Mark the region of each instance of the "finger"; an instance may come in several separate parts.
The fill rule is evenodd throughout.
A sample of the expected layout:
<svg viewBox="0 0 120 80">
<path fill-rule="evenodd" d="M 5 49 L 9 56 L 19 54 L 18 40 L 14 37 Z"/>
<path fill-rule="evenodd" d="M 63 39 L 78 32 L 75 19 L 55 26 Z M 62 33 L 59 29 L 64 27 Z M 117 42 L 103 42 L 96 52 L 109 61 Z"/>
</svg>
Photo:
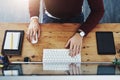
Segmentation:
<svg viewBox="0 0 120 80">
<path fill-rule="evenodd" d="M 75 44 L 73 50 L 72 56 L 73 54 L 73 57 L 76 56 L 77 50 L 77 46 Z"/>
<path fill-rule="evenodd" d="M 73 75 L 76 75 L 76 65 L 74 64 L 72 65 Z"/>
<path fill-rule="evenodd" d="M 32 41 L 33 36 L 33 32 L 31 28 L 30 33 L 30 41 Z"/>
<path fill-rule="evenodd" d="M 80 50 L 81 45 L 80 47 L 79 45 L 78 52 L 79 53 L 81 53 Z"/>
<path fill-rule="evenodd" d="M 69 54 L 72 58 L 72 53 L 74 45 L 71 43 L 70 44 L 70 52 Z"/>
<path fill-rule="evenodd" d="M 79 53 L 81 53 L 82 46 L 79 46 Z"/>
<path fill-rule="evenodd" d="M 77 62 L 75 65 L 74 63 L 75 67 L 76 75 L 79 75 L 79 67 L 77 66 Z"/>
<path fill-rule="evenodd" d="M 68 40 L 67 45 L 66 43 L 65 47 L 69 47 L 68 46 L 70 42 L 70 40 Z"/>
<path fill-rule="evenodd" d="M 40 37 L 40 30 L 39 28 L 37 35 L 38 33 L 38 40 Z"/>
<path fill-rule="evenodd" d="M 80 53 L 81 53 L 82 47 L 82 43 L 81 41 L 80 49 Z"/>
<path fill-rule="evenodd" d="M 78 73 L 80 76 L 81 71 L 81 67 L 78 67 Z"/>
<path fill-rule="evenodd" d="M 34 40 L 36 40 L 37 31 L 36 33 L 35 29 L 33 33 Z"/>
<path fill-rule="evenodd" d="M 76 75 L 77 75 L 81 74 L 79 72 L 79 68 L 81 67 L 77 66 L 77 63 L 76 65 Z"/>
<path fill-rule="evenodd" d="M 26 34 L 26 37 L 29 42 L 30 42 L 30 38 L 29 29 Z"/>
<path fill-rule="evenodd" d="M 80 53 L 80 44 L 79 46 L 78 44 L 77 49 L 76 55 Z"/>
<path fill-rule="evenodd" d="M 70 75 L 73 75 L 72 68 L 72 64 L 70 64 L 69 67 L 69 71 Z"/>
<path fill-rule="evenodd" d="M 27 35 L 27 39 L 30 43 L 30 34 L 31 28 L 30 30 L 31 24 L 31 22 L 28 27 Z"/>
<path fill-rule="evenodd" d="M 79 75 L 79 67 L 76 67 L 76 75 Z"/>
</svg>

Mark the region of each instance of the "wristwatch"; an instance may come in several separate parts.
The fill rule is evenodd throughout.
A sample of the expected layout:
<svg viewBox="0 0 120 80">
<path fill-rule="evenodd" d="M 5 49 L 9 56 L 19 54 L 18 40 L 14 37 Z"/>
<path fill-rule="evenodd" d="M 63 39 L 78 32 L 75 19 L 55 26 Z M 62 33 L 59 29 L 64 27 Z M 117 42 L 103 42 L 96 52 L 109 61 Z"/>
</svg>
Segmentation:
<svg viewBox="0 0 120 80">
<path fill-rule="evenodd" d="M 83 30 L 79 29 L 78 28 L 77 33 L 79 33 L 81 37 L 84 37 L 85 36 L 85 32 Z"/>
</svg>

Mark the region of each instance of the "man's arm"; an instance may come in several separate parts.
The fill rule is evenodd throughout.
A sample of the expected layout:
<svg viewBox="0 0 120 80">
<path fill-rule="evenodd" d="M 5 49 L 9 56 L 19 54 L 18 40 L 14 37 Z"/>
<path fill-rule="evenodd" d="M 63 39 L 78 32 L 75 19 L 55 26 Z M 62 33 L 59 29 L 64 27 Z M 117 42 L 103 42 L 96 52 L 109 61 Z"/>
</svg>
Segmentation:
<svg viewBox="0 0 120 80">
<path fill-rule="evenodd" d="M 90 7 L 91 11 L 91 12 L 85 22 L 81 25 L 80 29 L 82 29 L 86 34 L 86 35 L 98 24 L 102 17 L 104 13 L 104 11 L 103 0 L 88 0 L 88 3 Z"/>
<path fill-rule="evenodd" d="M 39 16 L 40 2 L 40 0 L 29 0 L 29 8 L 30 16 L 31 20 L 30 18 L 30 23 L 28 27 L 27 33 L 27 37 L 28 41 L 34 44 L 34 41 L 37 42 L 39 37 L 40 37 L 40 33 L 41 29 L 39 22 L 39 18 L 38 20 Z"/>
<path fill-rule="evenodd" d="M 104 0 L 88 0 L 88 2 L 90 6 L 91 12 L 86 21 L 86 22 L 83 23 L 80 28 L 81 29 L 86 33 L 86 35 L 97 25 L 102 17 L 104 12 L 103 1 Z M 78 34 L 80 33 L 76 33 L 72 38 L 68 40 L 67 45 L 66 43 L 65 47 L 68 47 L 69 43 L 70 45 L 70 56 L 74 56 L 80 53 L 81 53 L 82 43 L 83 37 Z"/>
<path fill-rule="evenodd" d="M 29 9 L 30 17 L 36 16 L 40 17 L 39 16 L 40 3 L 41 0 L 29 0 Z"/>
</svg>

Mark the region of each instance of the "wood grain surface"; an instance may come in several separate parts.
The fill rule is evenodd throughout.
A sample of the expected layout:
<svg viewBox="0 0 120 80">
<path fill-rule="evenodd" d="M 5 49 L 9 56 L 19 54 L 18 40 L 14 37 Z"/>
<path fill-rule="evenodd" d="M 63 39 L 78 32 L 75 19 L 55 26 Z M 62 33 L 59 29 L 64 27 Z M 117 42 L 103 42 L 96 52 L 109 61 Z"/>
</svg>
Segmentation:
<svg viewBox="0 0 120 80">
<path fill-rule="evenodd" d="M 116 57 L 115 56 L 119 58 L 120 56 L 120 24 L 116 23 L 118 24 L 114 23 L 116 24 L 100 24 L 95 27 L 86 37 L 84 37 L 82 49 L 81 55 L 82 57 L 82 62 L 105 62 L 114 61 L 112 60 Z M 26 35 L 25 33 L 23 45 L 22 54 L 21 56 L 9 56 L 10 61 L 23 61 L 25 57 L 29 57 L 31 60 L 32 61 L 42 61 L 43 49 L 49 48 L 62 49 L 66 47 L 64 47 L 68 39 L 72 37 L 79 26 L 79 24 L 71 24 L 67 23 L 63 24 L 56 24 L 52 23 L 54 24 L 42 24 L 41 27 L 42 25 L 41 33 L 41 37 L 38 43 L 39 44 L 34 44 L 34 45 L 27 41 L 29 40 L 26 39 Z M 97 31 L 112 31 L 114 35 L 114 39 L 116 48 L 116 55 L 98 55 L 97 52 L 96 37 L 95 32 Z M 26 34 L 28 23 L 0 23 L 0 49 L 1 49 L 4 35 L 6 29 L 7 30 L 24 30 Z M 0 51 L 1 54 L 1 50 Z"/>
</svg>

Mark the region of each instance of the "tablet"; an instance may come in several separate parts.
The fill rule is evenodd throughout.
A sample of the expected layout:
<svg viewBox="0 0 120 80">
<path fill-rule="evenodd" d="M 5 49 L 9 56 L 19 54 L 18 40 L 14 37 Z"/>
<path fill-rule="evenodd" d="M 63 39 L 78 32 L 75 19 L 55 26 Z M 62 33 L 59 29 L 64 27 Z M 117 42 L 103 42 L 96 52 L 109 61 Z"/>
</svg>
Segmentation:
<svg viewBox="0 0 120 80">
<path fill-rule="evenodd" d="M 97 47 L 98 54 L 105 55 L 111 55 L 112 53 L 112 55 L 116 54 L 115 46 L 114 42 L 113 33 L 111 32 L 96 32 L 96 35 Z"/>
<path fill-rule="evenodd" d="M 3 44 L 2 47 L 2 51 L 1 51 L 3 55 L 21 55 L 22 47 L 24 36 L 24 31 L 22 30 L 6 30 L 4 36 Z"/>
</svg>

